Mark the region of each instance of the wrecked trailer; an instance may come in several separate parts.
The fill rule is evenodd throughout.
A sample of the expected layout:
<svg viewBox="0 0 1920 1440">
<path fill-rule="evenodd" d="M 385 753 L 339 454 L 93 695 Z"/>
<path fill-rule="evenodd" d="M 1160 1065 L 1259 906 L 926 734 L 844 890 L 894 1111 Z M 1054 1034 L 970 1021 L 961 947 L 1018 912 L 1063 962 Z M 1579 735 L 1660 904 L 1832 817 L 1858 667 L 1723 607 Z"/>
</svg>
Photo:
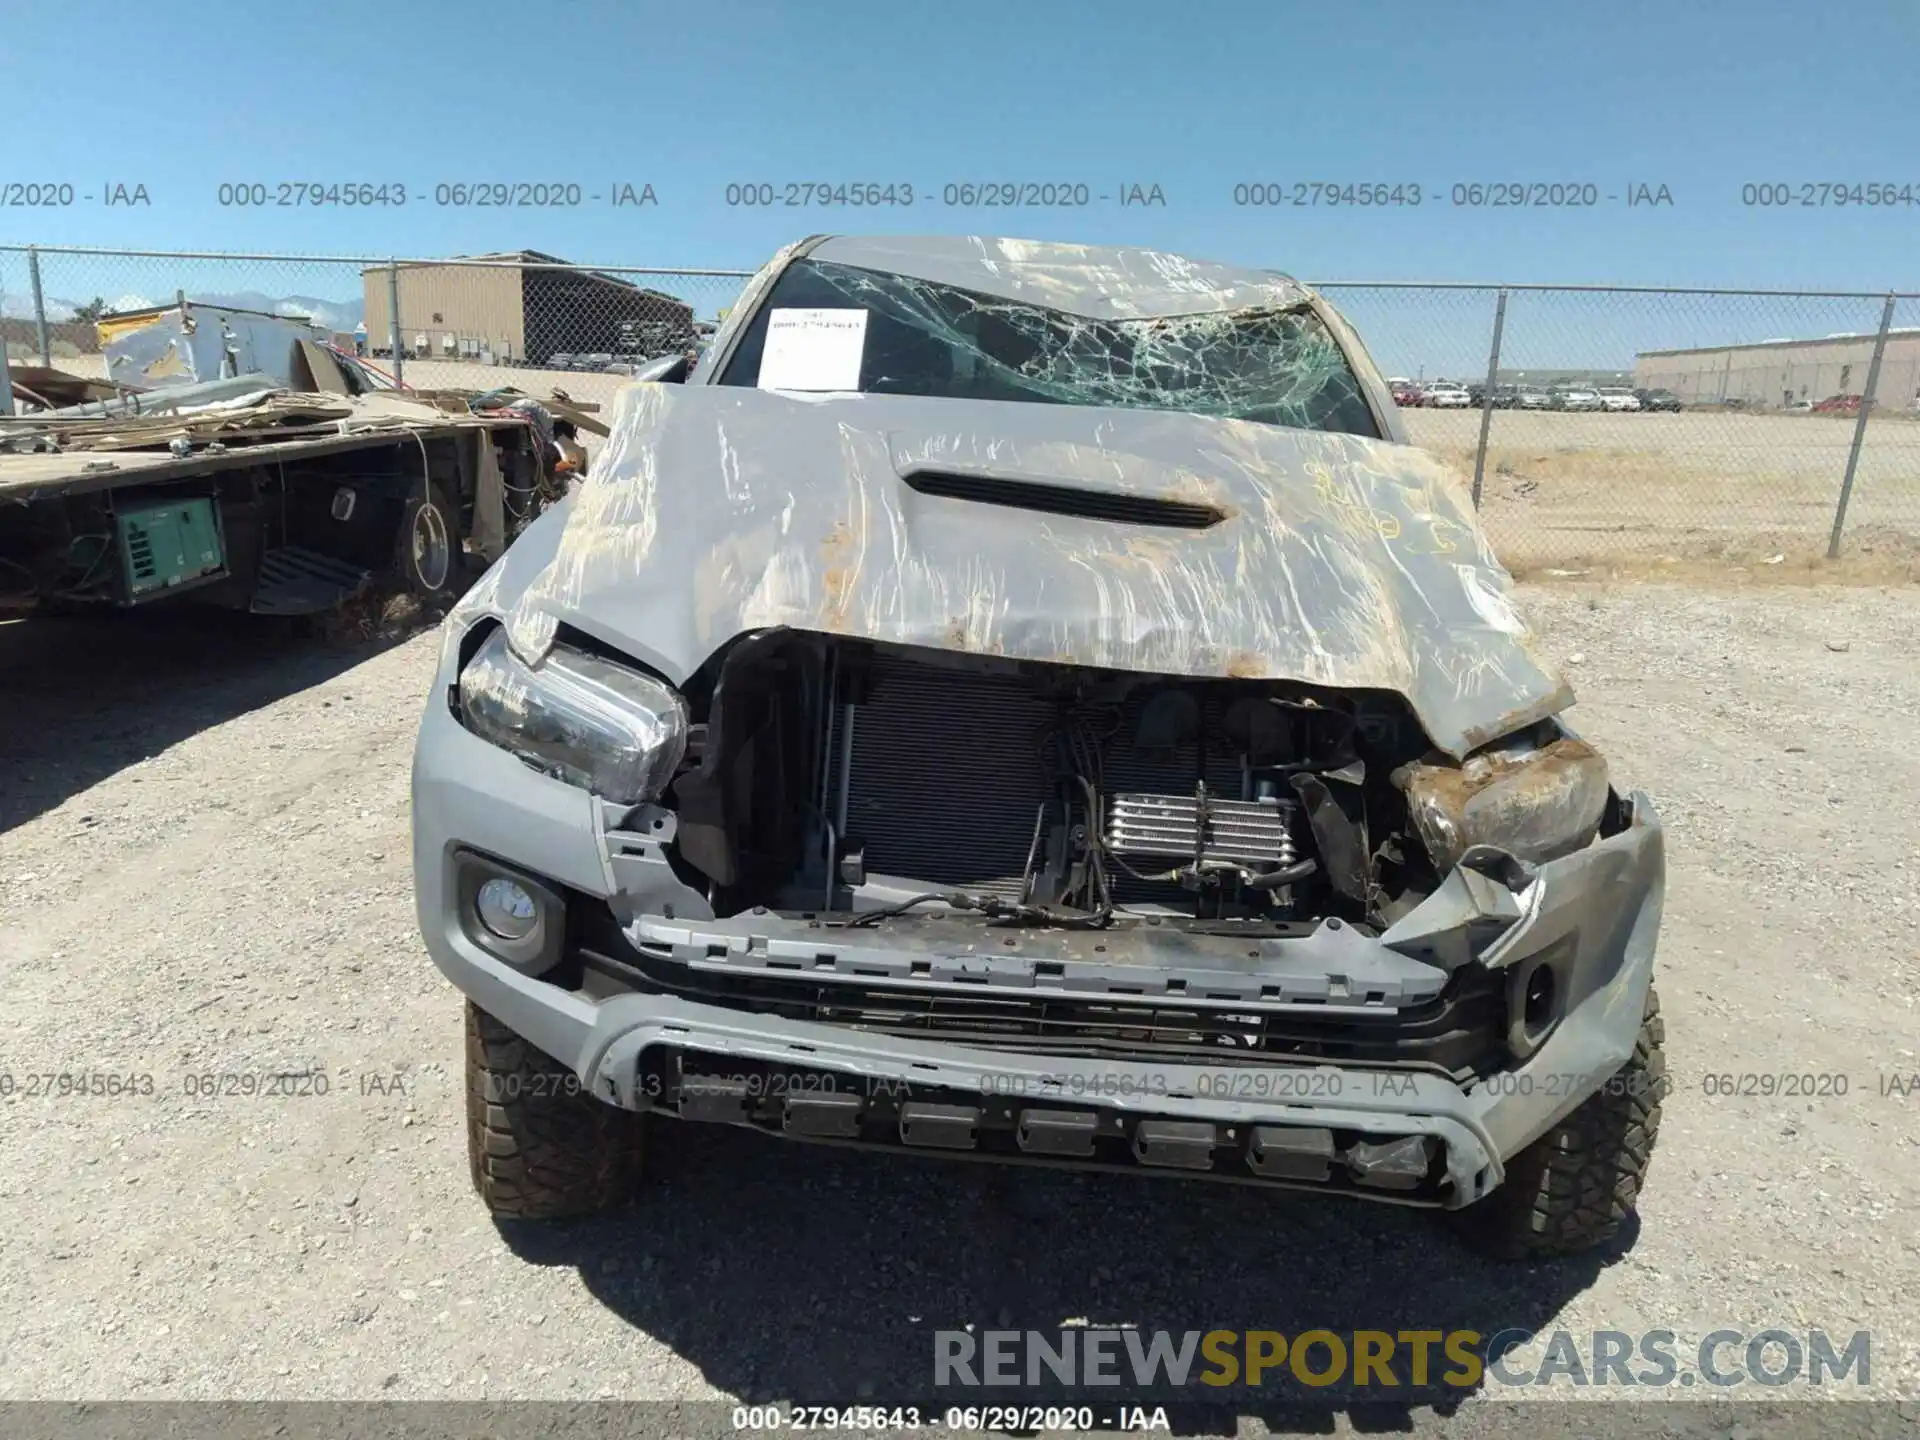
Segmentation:
<svg viewBox="0 0 1920 1440">
<path fill-rule="evenodd" d="M 1611 1236 L 1635 1200 L 1659 1121 L 1662 1035 L 1651 975 L 1665 877 L 1661 826 L 1645 795 L 1616 791 L 1603 758 L 1561 722 L 1573 696 L 1518 614 L 1459 477 L 1406 441 L 1388 392 L 1358 338 L 1325 300 L 1288 278 L 1149 253 L 1008 240 L 825 238 L 786 249 L 759 273 L 697 367 L 625 389 L 592 480 L 531 528 L 451 615 L 414 759 L 414 850 L 419 917 L 433 959 L 468 998 L 469 1136 L 475 1185 L 495 1214 L 537 1217 L 600 1207 L 624 1194 L 643 1121 L 661 1115 L 904 1152 L 1205 1177 L 1445 1210 L 1487 1249 L 1515 1255 L 1581 1250 Z"/>
<path fill-rule="evenodd" d="M 255 374 L 288 388 L 327 388 L 313 385 L 316 352 L 333 351 L 335 359 L 321 361 L 344 373 L 351 393 L 379 387 L 357 359 L 335 350 L 327 333 L 306 316 L 265 312 L 189 299 L 182 294 L 174 304 L 105 313 L 94 323 L 108 380 L 125 388 L 145 391 Z"/>
<path fill-rule="evenodd" d="M 291 389 L 266 375 L 243 375 L 171 385 L 0 418 L 0 606 L 132 607 L 181 601 L 275 615 L 308 615 L 330 610 L 376 586 L 402 589 L 427 598 L 457 590 L 464 548 L 494 559 L 556 490 L 543 409 L 493 397 L 364 388 L 350 357 L 301 341 L 293 352 L 302 383 Z"/>
</svg>

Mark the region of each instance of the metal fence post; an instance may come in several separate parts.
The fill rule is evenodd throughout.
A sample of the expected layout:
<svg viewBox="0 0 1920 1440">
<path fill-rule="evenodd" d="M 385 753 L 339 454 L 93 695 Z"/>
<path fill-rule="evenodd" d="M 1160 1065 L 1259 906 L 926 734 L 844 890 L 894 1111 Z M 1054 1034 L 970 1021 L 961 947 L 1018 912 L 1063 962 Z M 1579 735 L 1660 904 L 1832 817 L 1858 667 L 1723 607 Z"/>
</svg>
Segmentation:
<svg viewBox="0 0 1920 1440">
<path fill-rule="evenodd" d="M 1883 356 L 1895 308 L 1895 295 L 1890 291 L 1885 300 L 1867 376 L 1837 504 L 1827 555 L 1828 560 L 1838 559 L 1844 523 L 1870 412 L 1874 403 Z"/>
<path fill-rule="evenodd" d="M 28 247 L 28 261 L 38 345 L 42 367 L 51 368 L 51 351 L 38 251 L 36 247 Z"/>
<path fill-rule="evenodd" d="M 0 415 L 14 415 L 15 409 L 6 340 L 3 330 L 0 330 Z"/>
<path fill-rule="evenodd" d="M 396 386 L 403 384 L 403 360 L 402 327 L 400 310 L 397 260 L 390 260 L 388 270 L 388 297 L 390 312 L 390 337 L 392 350 L 391 357 Z"/>
<path fill-rule="evenodd" d="M 1484 470 L 1501 346 L 1508 292 L 1503 289 L 1498 291 L 1488 366 L 1483 394 L 1481 421 L 1476 451 L 1472 491 L 1472 502 L 1477 511 L 1480 505 Z"/>
</svg>

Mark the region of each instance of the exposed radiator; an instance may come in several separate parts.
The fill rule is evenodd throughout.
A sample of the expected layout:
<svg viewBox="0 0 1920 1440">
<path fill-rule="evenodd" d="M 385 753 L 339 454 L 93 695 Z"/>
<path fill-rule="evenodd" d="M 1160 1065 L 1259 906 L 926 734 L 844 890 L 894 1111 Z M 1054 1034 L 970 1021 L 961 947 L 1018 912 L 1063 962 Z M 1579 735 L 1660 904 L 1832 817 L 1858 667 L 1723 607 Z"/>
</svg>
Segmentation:
<svg viewBox="0 0 1920 1440">
<path fill-rule="evenodd" d="M 1039 805 L 1051 795 L 1043 747 L 1057 719 L 1056 705 L 1024 677 L 952 669 L 883 655 L 872 663 L 866 701 L 856 708 L 849 775 L 846 840 L 864 848 L 866 872 L 1017 898 Z M 1203 770 L 1210 795 L 1239 796 L 1242 787 L 1237 758 L 1223 749 L 1202 761 L 1193 747 L 1146 755 L 1129 746 L 1144 698 L 1122 706 L 1104 759 L 1107 797 L 1189 799 Z M 1219 857 L 1289 864 L 1294 847 L 1282 817 L 1277 834 L 1270 807 L 1235 800 L 1229 813 L 1224 801 L 1210 831 L 1224 847 L 1209 852 Z M 1136 902 L 1179 893 L 1176 886 L 1150 886 L 1116 876 L 1116 893 Z M 1203 733 L 1220 734 L 1217 707 L 1209 703 L 1203 716 Z M 1184 840 L 1176 850 L 1139 852 L 1192 855 L 1190 810 Z M 839 755 L 847 737 L 837 722 L 833 753 Z"/>
<path fill-rule="evenodd" d="M 1037 808 L 1049 791 L 1039 749 L 1054 715 L 1052 706 L 1015 678 L 946 670 L 888 657 L 873 663 L 867 702 L 856 709 L 848 789 L 847 840 L 864 848 L 866 871 L 1017 898 Z M 835 754 L 846 741 L 843 733 L 835 735 Z"/>
</svg>

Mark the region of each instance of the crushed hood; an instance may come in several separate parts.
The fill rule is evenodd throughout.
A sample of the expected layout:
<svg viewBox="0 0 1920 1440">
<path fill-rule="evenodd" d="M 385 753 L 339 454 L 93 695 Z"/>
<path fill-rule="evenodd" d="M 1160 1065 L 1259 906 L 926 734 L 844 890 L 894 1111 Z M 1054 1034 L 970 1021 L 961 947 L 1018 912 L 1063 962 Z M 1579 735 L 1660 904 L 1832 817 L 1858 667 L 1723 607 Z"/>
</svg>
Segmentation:
<svg viewBox="0 0 1920 1440">
<path fill-rule="evenodd" d="M 1461 480 L 1425 452 L 1388 442 L 1174 412 L 841 394 L 812 397 L 744 388 L 634 384 L 620 392 L 609 441 L 557 527 L 538 539 L 552 555 L 507 556 L 515 577 L 545 558 L 515 598 L 502 586 L 514 648 L 537 658 L 562 622 L 616 645 L 678 684 L 733 637 L 775 625 L 915 646 L 1148 673 L 1285 680 L 1401 693 L 1437 746 L 1455 756 L 1572 703 L 1568 684 L 1542 656 L 1509 598 L 1510 579 L 1488 548 Z M 1078 514 L 923 492 L 935 487 L 1019 498 L 1024 485 L 1208 507 L 1221 517 L 1200 529 Z"/>
</svg>

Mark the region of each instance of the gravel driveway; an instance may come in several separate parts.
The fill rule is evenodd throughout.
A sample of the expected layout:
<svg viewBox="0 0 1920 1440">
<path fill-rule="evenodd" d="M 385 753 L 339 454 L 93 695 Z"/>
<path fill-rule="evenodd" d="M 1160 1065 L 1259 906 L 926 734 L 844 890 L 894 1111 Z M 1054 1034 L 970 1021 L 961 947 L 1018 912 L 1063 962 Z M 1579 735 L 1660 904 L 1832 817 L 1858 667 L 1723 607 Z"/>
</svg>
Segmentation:
<svg viewBox="0 0 1920 1440">
<path fill-rule="evenodd" d="M 1920 1396 L 1920 1100 L 1883 1092 L 1887 1076 L 1920 1074 L 1919 590 L 1761 588 L 1720 593 L 1653 587 L 1521 589 L 1583 697 L 1573 718 L 1629 783 L 1652 792 L 1671 830 L 1662 987 L 1674 1088 L 1637 1230 L 1615 1254 L 1562 1264 L 1507 1268 L 1475 1259 L 1419 1214 L 1157 1180 L 1018 1174 L 935 1160 L 904 1163 L 705 1129 L 664 1129 L 648 1196 L 619 1216 L 527 1234 L 496 1230 L 468 1189 L 460 1096 L 460 1005 L 415 941 L 408 854 L 408 757 L 436 639 L 349 651 L 204 616 L 0 624 L 0 1070 L 14 1078 L 0 1109 L 0 1398 L 769 1398 L 840 1403 L 925 1393 L 934 1329 L 1056 1327 L 1069 1318 L 1150 1328 L 1465 1328 L 1872 1331 L 1875 1393 Z M 1718 1076 L 1845 1074 L 1847 1093 L 1808 1100 L 1728 1096 Z M 321 1076 L 296 1094 L 201 1094 L 200 1077 L 295 1071 Z M 25 1094 L 30 1075 L 111 1075 L 135 1094 Z M 1412 1428 L 1460 1433 L 1466 1421 L 1415 1408 Z"/>
</svg>

